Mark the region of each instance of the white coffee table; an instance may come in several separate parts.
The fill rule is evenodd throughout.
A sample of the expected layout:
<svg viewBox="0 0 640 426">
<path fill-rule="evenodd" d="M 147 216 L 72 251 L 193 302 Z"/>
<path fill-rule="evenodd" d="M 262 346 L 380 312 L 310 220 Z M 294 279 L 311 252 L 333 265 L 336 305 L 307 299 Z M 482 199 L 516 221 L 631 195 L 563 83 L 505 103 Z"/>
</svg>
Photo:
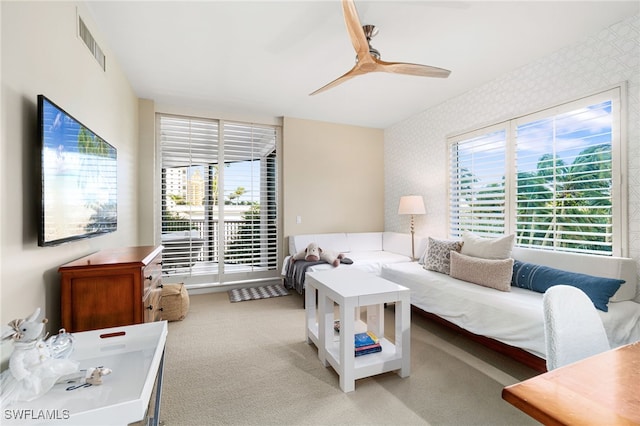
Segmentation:
<svg viewBox="0 0 640 426">
<path fill-rule="evenodd" d="M 340 387 L 345 392 L 355 391 L 355 380 L 395 370 L 400 377 L 407 377 L 410 373 L 410 310 L 409 289 L 369 273 L 352 269 L 337 269 L 307 273 L 305 283 L 306 334 L 308 343 L 314 342 L 318 349 L 318 355 L 324 366 L 331 365 L 340 377 Z M 371 331 L 379 337 L 382 348 L 381 352 L 354 357 L 354 333 L 367 330 Z M 384 337 L 384 303 L 395 303 L 395 338 L 393 343 Z M 334 338 L 334 302 L 339 305 L 340 327 L 339 338 Z M 360 320 L 360 307 L 366 307 L 367 319 L 365 324 Z M 316 310 L 316 289 L 318 293 Z"/>
<path fill-rule="evenodd" d="M 158 425 L 160 410 L 165 343 L 168 332 L 167 320 L 148 323 L 73 333 L 75 340 L 70 359 L 77 361 L 80 369 L 102 366 L 112 369 L 112 373 L 104 377 L 102 385 L 84 387 L 61 383 L 56 385 L 41 397 L 29 402 L 17 402 L 9 405 L 3 414 L 2 424 L 57 425 L 125 425 L 143 420 L 145 425 Z M 149 407 L 153 412 L 146 412 Z M 155 383 L 155 397 L 153 393 Z"/>
</svg>

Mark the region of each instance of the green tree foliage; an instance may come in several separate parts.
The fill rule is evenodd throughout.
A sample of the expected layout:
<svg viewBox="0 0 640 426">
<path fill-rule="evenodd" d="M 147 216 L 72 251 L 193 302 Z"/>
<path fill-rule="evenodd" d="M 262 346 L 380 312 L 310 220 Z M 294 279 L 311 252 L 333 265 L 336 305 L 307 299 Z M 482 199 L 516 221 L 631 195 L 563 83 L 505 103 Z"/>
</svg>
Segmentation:
<svg viewBox="0 0 640 426">
<path fill-rule="evenodd" d="M 171 211 L 164 209 L 162 215 L 162 233 L 165 233 L 179 231 L 187 231 L 193 229 L 197 229 L 197 227 L 193 225 L 189 219 L 182 217 L 179 213 Z"/>
<path fill-rule="evenodd" d="M 548 154 L 541 156 L 538 162 L 536 173 L 528 172 L 518 173 L 518 209 L 517 213 L 518 243 L 525 245 L 547 246 L 555 242 L 556 248 L 575 249 L 591 251 L 610 251 L 610 238 L 608 232 L 611 228 L 611 144 L 603 144 L 583 149 L 570 166 L 566 165 L 563 161 Z"/>
<path fill-rule="evenodd" d="M 80 127 L 78 134 L 78 152 L 83 153 L 97 155 L 105 157 L 109 156 L 109 145 L 105 141 L 100 138 L 93 135 L 84 127 Z"/>
<path fill-rule="evenodd" d="M 243 221 L 239 228 L 237 233 L 231 240 L 226 242 L 225 258 L 225 262 L 230 263 L 238 263 L 247 264 L 254 263 L 259 258 L 261 247 L 260 238 L 256 238 L 261 234 L 261 225 L 260 208 L 259 204 L 254 203 L 249 210 L 243 213 L 242 217 Z"/>
<path fill-rule="evenodd" d="M 517 211 L 516 216 L 517 244 L 525 246 L 549 246 L 554 243 L 556 248 L 571 250 L 584 250 L 592 252 L 610 252 L 611 211 L 611 144 L 602 144 L 583 149 L 569 166 L 560 158 L 554 158 L 553 154 L 545 154 L 540 157 L 535 171 L 517 173 Z M 495 221 L 495 215 L 504 205 L 504 176 L 502 184 L 491 184 L 474 191 L 472 187 L 480 182 L 466 169 L 460 178 L 461 185 L 459 191 L 460 200 L 472 210 L 474 223 Z M 464 217 L 460 219 L 461 230 L 468 227 Z"/>
<path fill-rule="evenodd" d="M 239 199 L 246 191 L 245 187 L 238 186 L 234 192 L 228 195 L 229 201 L 232 204 L 239 204 Z M 234 202 L 234 200 L 238 200 Z"/>
</svg>

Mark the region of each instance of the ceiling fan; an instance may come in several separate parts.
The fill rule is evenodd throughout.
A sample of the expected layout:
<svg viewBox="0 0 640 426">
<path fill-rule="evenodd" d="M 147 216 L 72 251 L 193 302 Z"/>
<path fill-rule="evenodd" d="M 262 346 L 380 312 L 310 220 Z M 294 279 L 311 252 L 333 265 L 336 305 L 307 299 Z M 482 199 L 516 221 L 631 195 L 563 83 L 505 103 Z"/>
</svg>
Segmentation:
<svg viewBox="0 0 640 426">
<path fill-rule="evenodd" d="M 352 43 L 357 55 L 355 66 L 348 72 L 310 94 L 310 96 L 320 93 L 338 85 L 356 76 L 372 72 L 386 72 L 427 77 L 431 77 L 444 78 L 448 77 L 451 71 L 444 69 L 431 66 L 417 64 L 396 62 L 387 62 L 380 60 L 380 53 L 370 45 L 371 38 L 377 34 L 378 30 L 374 25 L 361 25 L 353 0 L 342 0 L 343 12 L 346 25 Z"/>
</svg>

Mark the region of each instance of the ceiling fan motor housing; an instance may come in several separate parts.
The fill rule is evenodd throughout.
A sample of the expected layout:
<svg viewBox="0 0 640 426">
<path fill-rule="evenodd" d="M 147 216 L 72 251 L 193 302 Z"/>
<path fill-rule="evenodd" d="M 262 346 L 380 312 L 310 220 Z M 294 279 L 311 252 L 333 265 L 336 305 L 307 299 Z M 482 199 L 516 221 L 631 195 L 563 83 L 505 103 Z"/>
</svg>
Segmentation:
<svg viewBox="0 0 640 426">
<path fill-rule="evenodd" d="M 368 43 L 369 49 L 370 54 L 377 59 L 380 59 L 380 52 L 371 45 L 371 39 L 378 34 L 378 28 L 375 27 L 375 25 L 363 25 L 362 28 Z"/>
</svg>

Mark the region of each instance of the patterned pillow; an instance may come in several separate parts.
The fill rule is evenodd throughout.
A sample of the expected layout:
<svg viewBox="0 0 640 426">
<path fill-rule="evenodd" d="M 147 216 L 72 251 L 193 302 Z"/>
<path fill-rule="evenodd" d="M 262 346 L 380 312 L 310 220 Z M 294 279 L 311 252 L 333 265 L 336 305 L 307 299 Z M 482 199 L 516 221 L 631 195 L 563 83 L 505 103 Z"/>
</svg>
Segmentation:
<svg viewBox="0 0 640 426">
<path fill-rule="evenodd" d="M 448 240 L 440 240 L 429 237 L 428 240 L 428 248 L 424 265 L 424 269 L 430 270 L 446 274 L 449 274 L 450 270 L 450 252 L 452 251 L 460 252 L 462 245 L 462 241 Z"/>
<path fill-rule="evenodd" d="M 507 292 L 511 291 L 511 281 L 513 270 L 514 259 L 487 259 L 468 256 L 453 252 L 451 255 L 451 260 L 450 273 L 451 277 L 498 290 Z"/>
</svg>

